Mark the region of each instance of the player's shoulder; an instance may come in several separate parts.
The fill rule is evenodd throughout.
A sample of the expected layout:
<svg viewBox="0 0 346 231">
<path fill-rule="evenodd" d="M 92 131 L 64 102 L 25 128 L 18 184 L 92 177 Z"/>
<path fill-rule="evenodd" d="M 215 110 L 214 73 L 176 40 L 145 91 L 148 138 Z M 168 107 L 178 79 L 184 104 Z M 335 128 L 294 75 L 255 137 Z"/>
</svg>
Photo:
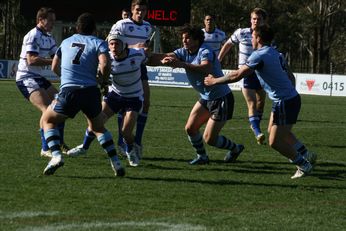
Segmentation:
<svg viewBox="0 0 346 231">
<path fill-rule="evenodd" d="M 239 28 L 237 29 L 236 29 L 234 33 L 237 34 L 244 34 L 251 33 L 251 28 Z"/>
<path fill-rule="evenodd" d="M 220 34 L 225 35 L 225 32 L 222 30 L 218 28 L 215 29 L 215 33 L 216 33 Z"/>
<path fill-rule="evenodd" d="M 148 26 L 152 27 L 151 26 L 151 23 L 145 20 L 143 20 L 143 25 Z"/>
</svg>

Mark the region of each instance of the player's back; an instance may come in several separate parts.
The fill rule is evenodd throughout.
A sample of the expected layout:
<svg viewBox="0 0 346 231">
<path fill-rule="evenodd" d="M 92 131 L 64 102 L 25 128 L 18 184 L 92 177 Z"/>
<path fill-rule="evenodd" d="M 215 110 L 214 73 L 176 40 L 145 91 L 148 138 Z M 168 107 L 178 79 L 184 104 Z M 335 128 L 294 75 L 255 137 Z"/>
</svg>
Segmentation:
<svg viewBox="0 0 346 231">
<path fill-rule="evenodd" d="M 86 35 L 76 34 L 64 40 L 58 50 L 57 54 L 61 60 L 61 88 L 69 86 L 97 86 L 96 76 L 98 65 L 98 57 L 100 53 L 108 54 L 108 47 L 105 41 L 98 38 L 92 35 Z"/>
<path fill-rule="evenodd" d="M 138 43 L 144 43 L 148 41 L 152 32 L 152 28 L 150 23 L 144 20 L 142 24 L 135 23 L 132 19 L 127 18 L 127 19 L 120 20 L 116 22 L 117 23 L 113 25 L 109 34 L 113 34 L 117 31 L 119 31 L 125 38 L 126 43 L 129 45 L 134 45 Z"/>
<path fill-rule="evenodd" d="M 281 54 L 277 50 L 272 47 L 268 46 L 264 46 L 263 48 L 257 49 L 249 59 L 249 61 L 256 60 L 255 62 L 258 63 L 258 67 L 255 68 L 257 75 L 264 89 L 268 94 L 269 98 L 273 100 L 286 99 L 292 98 L 298 94 L 296 90 L 288 76 L 286 68 L 286 63 Z"/>
</svg>

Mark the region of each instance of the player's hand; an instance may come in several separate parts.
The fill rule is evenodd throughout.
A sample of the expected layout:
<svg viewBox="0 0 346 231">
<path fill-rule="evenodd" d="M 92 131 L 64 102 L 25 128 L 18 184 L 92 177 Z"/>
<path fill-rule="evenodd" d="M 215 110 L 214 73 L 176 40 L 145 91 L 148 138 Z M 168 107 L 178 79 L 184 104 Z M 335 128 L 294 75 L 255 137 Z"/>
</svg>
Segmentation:
<svg viewBox="0 0 346 231">
<path fill-rule="evenodd" d="M 217 79 L 212 75 L 210 73 L 206 78 L 205 76 L 204 83 L 206 86 L 211 86 L 216 84 L 215 80 Z"/>
<path fill-rule="evenodd" d="M 165 57 L 161 60 L 161 64 L 167 66 L 173 65 L 171 64 L 174 62 L 175 58 L 171 57 Z"/>
</svg>

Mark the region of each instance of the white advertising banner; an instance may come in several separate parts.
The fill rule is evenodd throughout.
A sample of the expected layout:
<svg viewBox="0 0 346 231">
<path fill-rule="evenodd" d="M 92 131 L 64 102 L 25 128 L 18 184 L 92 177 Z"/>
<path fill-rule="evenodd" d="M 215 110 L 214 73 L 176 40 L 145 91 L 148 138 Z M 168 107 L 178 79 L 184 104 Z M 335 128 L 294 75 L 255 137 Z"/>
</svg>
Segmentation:
<svg viewBox="0 0 346 231">
<path fill-rule="evenodd" d="M 297 91 L 301 94 L 319 95 L 340 96 L 346 96 L 346 76 L 340 75 L 335 75 L 315 74 L 295 73 L 296 79 L 296 87 Z"/>
</svg>

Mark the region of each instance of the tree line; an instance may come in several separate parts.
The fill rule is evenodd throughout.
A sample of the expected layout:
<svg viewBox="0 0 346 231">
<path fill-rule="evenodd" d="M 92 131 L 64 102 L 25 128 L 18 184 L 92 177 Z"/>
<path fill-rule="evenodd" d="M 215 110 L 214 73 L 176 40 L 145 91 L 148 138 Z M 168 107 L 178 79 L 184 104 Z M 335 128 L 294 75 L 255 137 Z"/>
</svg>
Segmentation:
<svg viewBox="0 0 346 231">
<path fill-rule="evenodd" d="M 269 18 L 268 22 L 276 33 L 275 40 L 275 44 L 278 50 L 285 54 L 287 60 L 291 68 L 295 72 L 308 73 L 331 73 L 346 74 L 346 52 L 344 51 L 346 47 L 346 1 L 342 0 L 275 0 L 220 0 L 216 1 L 208 0 L 191 0 L 191 16 L 190 23 L 196 25 L 203 27 L 203 20 L 206 13 L 215 15 L 218 28 L 226 32 L 229 37 L 238 27 L 250 27 L 250 13 L 253 8 L 258 7 L 262 7 L 267 11 Z M 20 14 L 20 0 L 2 0 L 0 4 L 0 59 L 18 59 L 21 47 L 23 37 L 35 24 L 35 19 L 29 20 L 23 18 Z M 161 38 L 161 48 L 162 52 L 167 52 L 181 46 L 181 40 L 177 31 L 180 28 L 174 27 L 159 27 Z M 227 56 L 223 62 L 223 68 L 233 69 L 237 67 L 237 48 L 234 48 Z M 115 22 L 109 22 L 109 27 Z"/>
</svg>

